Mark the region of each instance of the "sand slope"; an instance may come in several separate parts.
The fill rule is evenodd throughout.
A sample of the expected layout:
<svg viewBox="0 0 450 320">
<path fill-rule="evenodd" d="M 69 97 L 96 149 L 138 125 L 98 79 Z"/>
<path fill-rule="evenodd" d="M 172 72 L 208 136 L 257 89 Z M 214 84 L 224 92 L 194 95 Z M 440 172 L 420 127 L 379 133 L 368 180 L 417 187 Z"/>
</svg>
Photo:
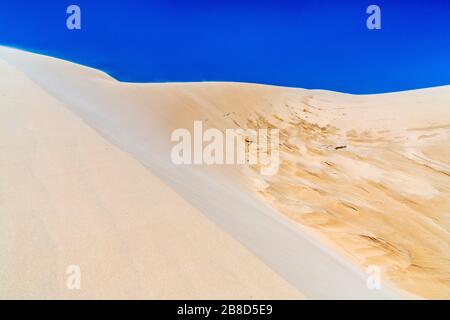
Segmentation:
<svg viewBox="0 0 450 320">
<path fill-rule="evenodd" d="M 251 127 L 274 126 L 282 128 L 282 155 L 283 163 L 277 176 L 265 178 L 260 177 L 258 192 L 277 209 L 292 219 L 317 231 L 335 244 L 354 261 L 363 266 L 376 265 L 383 268 L 385 276 L 402 288 L 423 297 L 432 298 L 450 298 L 450 152 L 450 86 L 413 92 L 373 96 L 349 96 L 316 91 L 304 95 L 296 101 L 290 101 L 254 116 L 246 124 Z M 281 109 L 287 109 L 290 113 L 280 117 Z"/>
<path fill-rule="evenodd" d="M 91 135 L 103 134 L 103 142 L 113 148 L 112 142 L 144 164 L 172 188 L 170 198 L 180 195 L 249 249 L 274 270 L 311 298 L 372 298 L 401 297 L 398 291 L 391 289 L 392 284 L 417 295 L 430 298 L 449 298 L 449 169 L 450 87 L 444 87 L 385 95 L 355 96 L 328 92 L 235 83 L 145 84 L 120 83 L 98 71 L 55 59 L 2 48 L 0 57 L 15 67 L 2 65 L 16 75 L 20 69 L 29 79 L 26 85 L 38 84 L 46 94 L 50 95 L 96 130 Z M 191 128 L 193 120 L 203 120 L 206 127 L 229 128 L 278 127 L 281 131 L 281 169 L 276 176 L 260 176 L 257 167 L 174 167 L 170 162 L 170 132 L 179 127 Z M 373 264 L 383 267 L 383 290 L 370 291 L 365 286 L 364 267 Z M 124 192 L 116 186 L 108 195 L 99 181 L 97 192 L 103 196 L 88 195 L 93 202 L 85 204 L 84 212 L 98 212 L 98 197 L 106 203 Z M 142 210 L 165 210 L 151 200 L 141 204 L 123 199 L 122 207 L 140 204 Z M 102 174 L 108 182 L 112 173 L 97 169 L 73 175 L 83 178 Z M 294 294 L 285 284 L 276 283 L 275 277 L 272 284 L 281 291 L 272 291 L 273 295 Z M 116 165 L 129 175 L 128 166 L 136 166 L 145 170 L 126 154 L 131 164 Z M 158 180 L 147 172 L 148 177 L 139 180 L 150 188 Z M 84 150 L 80 154 L 90 154 L 89 163 L 98 163 L 100 156 Z M 7 131 L 1 137 L 8 140 L 12 149 L 16 138 Z M 47 118 L 50 126 L 66 122 L 53 120 L 49 109 Z M 157 268 L 154 264 L 138 261 L 139 267 Z M 147 247 L 137 240 L 132 244 L 145 252 Z M 128 226 L 132 235 L 132 227 L 122 219 L 115 226 Z M 143 188 L 130 188 L 130 194 L 140 193 Z M 9 246 L 11 238 L 3 238 L 1 243 Z M 28 192 L 15 190 L 19 199 Z M 66 138 L 59 148 L 68 149 Z M 72 201 L 74 194 L 70 192 L 65 201 Z M 104 159 L 101 165 L 115 166 Z M 127 212 L 136 215 L 136 210 L 131 207 Z M 86 218 L 78 217 L 84 228 Z M 172 229 L 174 221 L 167 223 L 167 229 Z M 47 161 L 56 161 L 51 153 Z M 192 258 L 187 254 L 182 258 L 188 261 Z M 16 177 L 10 176 L 6 181 L 14 181 Z M 141 216 L 133 218 L 138 225 Z M 111 241 L 116 241 L 117 235 L 111 235 Z M 131 276 L 136 274 L 124 266 Z M 111 216 L 107 214 L 106 222 L 110 223 Z M 12 210 L 18 204 L 11 201 Z M 68 207 L 62 201 L 59 208 Z M 142 237 L 150 237 L 142 230 Z M 61 223 L 58 228 L 69 228 Z M 10 85 L 10 92 L 17 86 Z"/>
<path fill-rule="evenodd" d="M 55 99 L 20 72 L 0 59 L 0 298 L 144 298 L 148 299 L 171 298 L 263 298 L 303 298 L 302 294 L 275 273 L 234 239 L 227 235 L 134 159 L 103 138 Z M 66 289 L 66 267 L 74 264 L 81 267 L 81 290 Z"/>
</svg>

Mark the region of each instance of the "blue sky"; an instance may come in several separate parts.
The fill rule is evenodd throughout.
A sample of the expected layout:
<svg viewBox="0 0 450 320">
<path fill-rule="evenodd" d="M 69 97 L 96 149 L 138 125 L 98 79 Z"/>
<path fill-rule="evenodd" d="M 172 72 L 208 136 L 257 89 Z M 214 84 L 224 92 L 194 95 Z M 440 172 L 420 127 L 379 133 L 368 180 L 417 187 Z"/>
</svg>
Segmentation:
<svg viewBox="0 0 450 320">
<path fill-rule="evenodd" d="M 96 0 L 48 1 L 0 0 L 0 44 L 7 45 L 54 56 L 102 69 L 121 81 L 145 82 L 176 81 L 241 81 L 309 88 L 327 89 L 351 93 L 380 93 L 450 84 L 450 1 L 417 0 L 399 1 L 390 0 L 386 1 L 281 1 L 174 1 L 170 0 L 158 1 L 110 1 Z M 71 3 L 81 7 L 82 30 L 67 30 L 66 25 L 66 9 Z M 366 25 L 366 9 L 371 3 L 381 7 L 382 30 L 367 30 Z"/>
</svg>

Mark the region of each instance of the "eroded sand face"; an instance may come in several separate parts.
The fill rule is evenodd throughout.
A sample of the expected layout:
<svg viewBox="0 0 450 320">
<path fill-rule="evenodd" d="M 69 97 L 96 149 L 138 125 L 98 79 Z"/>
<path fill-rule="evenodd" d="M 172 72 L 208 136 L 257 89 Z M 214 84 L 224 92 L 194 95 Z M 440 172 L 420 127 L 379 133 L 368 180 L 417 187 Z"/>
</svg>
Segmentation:
<svg viewBox="0 0 450 320">
<path fill-rule="evenodd" d="M 294 94 L 280 94 L 281 99 L 277 102 L 265 101 L 267 107 L 249 111 L 240 121 L 243 128 L 280 128 L 280 170 L 276 176 L 263 176 L 259 174 L 259 167 L 253 167 L 253 172 L 243 171 L 251 179 L 255 191 L 280 212 L 326 238 L 344 254 L 363 267 L 374 265 L 381 267 L 385 276 L 401 288 L 418 295 L 429 298 L 450 298 L 450 252 L 449 248 L 450 206 L 450 87 L 386 95 L 357 97 L 316 91 Z"/>
<path fill-rule="evenodd" d="M 335 93 L 275 88 L 268 94 L 264 88 L 254 88 L 246 90 L 236 87 L 236 95 L 243 91 L 243 97 L 252 90 L 254 98 L 243 103 L 244 108 L 222 108 L 223 115 L 229 119 L 224 127 L 261 128 L 280 128 L 280 170 L 275 176 L 262 176 L 259 172 L 260 167 L 254 166 L 251 171 L 243 168 L 242 173 L 249 179 L 251 188 L 279 212 L 325 238 L 336 249 L 362 267 L 379 266 L 383 271 L 383 275 L 404 290 L 425 298 L 450 298 L 450 292 L 450 110 L 450 87 L 446 87 L 384 95 L 354 96 Z"/>
</svg>

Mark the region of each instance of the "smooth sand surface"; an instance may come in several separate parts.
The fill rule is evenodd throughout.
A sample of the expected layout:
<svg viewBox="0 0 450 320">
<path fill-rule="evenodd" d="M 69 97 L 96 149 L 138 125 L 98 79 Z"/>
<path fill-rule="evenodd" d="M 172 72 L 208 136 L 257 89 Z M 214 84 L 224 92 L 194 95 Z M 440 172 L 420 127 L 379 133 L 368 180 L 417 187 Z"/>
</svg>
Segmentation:
<svg viewBox="0 0 450 320">
<path fill-rule="evenodd" d="M 21 283 L 39 287 L 43 284 L 36 280 L 25 257 L 34 257 L 48 269 L 46 282 L 60 272 L 58 284 L 65 275 L 54 264 L 73 248 L 88 266 L 93 260 L 100 265 L 107 265 L 109 279 L 139 278 L 143 273 L 155 276 L 141 287 L 143 297 L 171 297 L 186 294 L 176 280 L 182 273 L 190 282 L 189 295 L 200 298 L 209 289 L 221 297 L 225 282 L 240 298 L 244 295 L 275 297 L 300 297 L 299 291 L 311 298 L 395 298 L 408 297 L 449 298 L 449 169 L 450 87 L 445 87 L 382 95 L 356 96 L 320 91 L 234 83 L 137 84 L 121 83 L 98 71 L 56 59 L 1 47 L 2 68 L 12 76 L 2 77 L 2 98 L 10 102 L 4 107 L 11 119 L 1 136 L 3 148 L 9 148 L 1 169 L 7 181 L 2 193 L 9 196 L 0 227 L 10 231 L 0 236 L 0 246 L 10 250 L 0 276 L 9 281 L 8 290 L 15 287 L 11 271 L 23 267 L 31 275 Z M 282 166 L 276 176 L 260 176 L 258 167 L 202 166 L 174 166 L 170 160 L 170 131 L 182 127 L 191 128 L 194 120 L 203 120 L 205 127 L 228 128 L 276 127 L 280 129 Z M 216 233 L 234 243 L 219 256 L 232 257 L 241 249 L 251 262 L 240 261 L 247 268 L 237 267 L 240 281 L 213 282 L 235 271 L 230 265 L 223 271 L 222 260 L 216 261 L 216 273 L 211 273 L 212 282 L 200 282 L 197 288 L 192 280 L 208 260 L 207 251 L 198 249 L 198 256 L 192 258 L 186 236 L 206 232 L 201 241 L 217 240 Z M 45 149 L 61 136 L 58 147 L 44 153 L 42 166 L 60 160 L 60 172 L 53 172 L 54 180 L 44 177 L 24 183 L 13 183 L 38 163 L 17 150 L 20 137 L 28 147 L 40 131 L 52 137 L 42 141 L 40 149 Z M 98 226 L 95 234 L 110 252 L 100 246 L 95 257 L 85 256 L 86 247 L 79 244 L 63 247 L 73 233 L 77 235 L 89 233 L 94 224 Z M 123 255 L 156 254 L 145 240 L 175 252 L 171 255 L 160 249 L 160 256 L 167 262 L 163 267 L 150 258 L 137 261 L 131 269 Z M 108 153 L 85 139 L 77 140 L 78 130 L 66 138 L 64 129 L 69 121 L 77 121 L 89 137 L 94 136 L 111 149 Z M 363 270 L 369 265 L 376 265 L 383 269 L 383 285 L 381 290 L 369 290 L 366 286 L 367 275 Z M 13 242 L 12 216 L 25 225 L 37 246 L 27 246 L 21 241 Z M 181 202 L 179 208 L 197 214 L 197 219 L 215 230 L 208 233 L 200 223 L 194 224 L 186 212 L 183 220 L 177 207 L 171 218 L 166 215 L 173 201 L 155 202 L 173 198 Z M 151 235 L 160 229 L 160 218 L 177 241 L 182 238 L 183 246 L 178 253 L 162 234 Z M 78 181 L 96 181 L 96 187 L 80 185 L 74 190 L 64 190 L 66 173 Z M 19 119 L 52 128 L 57 134 L 51 135 L 42 128 L 31 133 L 18 124 Z M 77 164 L 83 156 L 85 168 L 68 173 L 59 150 L 65 150 L 64 156 Z M 34 94 L 23 94 L 26 88 L 39 86 L 40 93 L 60 106 L 52 109 Z M 272 276 L 257 284 L 244 270 L 260 268 Z M 104 296 L 115 291 L 98 285 L 97 278 L 91 296 Z M 11 170 L 14 157 L 22 158 L 22 169 L 18 174 Z M 51 185 L 45 188 L 47 201 L 40 195 L 37 181 Z M 118 153 L 127 161 L 110 163 L 109 157 Z M 128 183 L 107 184 L 120 179 L 117 172 L 127 177 Z M 167 196 L 143 191 L 147 189 L 167 190 Z M 65 222 L 66 216 L 76 218 L 77 229 Z M 15 106 L 21 102 L 29 108 L 33 117 Z M 115 257 L 122 262 L 113 268 L 107 257 Z M 50 207 L 65 214 L 45 216 Z M 165 274 L 165 266 L 178 268 L 178 273 Z M 263 262 L 292 285 L 296 291 L 267 268 Z M 183 266 L 180 261 L 198 261 L 198 265 Z M 30 214 L 40 229 L 28 224 Z M 186 230 L 185 238 L 173 230 Z M 19 286 L 15 294 L 28 292 Z M 136 295 L 136 289 L 131 286 L 128 293 Z M 63 112 L 70 120 L 56 117 Z M 22 261 L 13 255 L 22 251 Z M 135 201 L 128 201 L 137 194 L 142 196 Z M 43 224 L 46 216 L 52 228 Z M 264 293 L 257 285 L 268 286 Z M 46 243 L 54 243 L 52 249 L 47 249 Z M 126 247 L 112 246 L 117 241 Z M 170 285 L 166 277 L 175 277 Z M 112 223 L 116 234 L 108 228 Z M 34 198 L 41 201 L 22 201 Z M 11 83 L 10 77 L 19 79 Z"/>
<path fill-rule="evenodd" d="M 240 244 L 212 223 L 136 160 L 103 138 L 57 100 L 27 78 L 24 74 L 0 60 L 0 287 L 0 298 L 123 298 L 170 299 L 177 298 L 232 299 L 303 298 L 302 294 L 274 272 Z M 81 290 L 67 290 L 66 283 L 68 276 L 65 271 L 69 265 L 79 265 L 81 269 Z"/>
</svg>

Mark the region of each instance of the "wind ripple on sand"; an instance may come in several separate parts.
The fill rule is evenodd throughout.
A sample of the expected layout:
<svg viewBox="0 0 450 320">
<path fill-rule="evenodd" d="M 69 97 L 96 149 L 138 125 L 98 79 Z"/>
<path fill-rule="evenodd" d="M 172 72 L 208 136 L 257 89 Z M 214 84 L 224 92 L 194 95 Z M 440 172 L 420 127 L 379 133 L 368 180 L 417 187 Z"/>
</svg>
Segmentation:
<svg viewBox="0 0 450 320">
<path fill-rule="evenodd" d="M 317 124 L 333 111 L 313 102 L 321 99 L 320 95 L 283 105 L 290 110 L 289 116 L 282 118 L 278 110 L 284 106 L 274 107 L 263 115 L 256 112 L 248 118 L 247 128 L 275 127 L 280 129 L 280 170 L 275 176 L 263 176 L 258 174 L 259 167 L 254 166 L 251 174 L 255 190 L 269 203 L 280 212 L 326 238 L 337 245 L 338 249 L 362 266 L 377 265 L 381 267 L 385 276 L 402 288 L 420 296 L 431 298 L 450 298 L 450 252 L 449 247 L 450 177 L 448 164 L 450 129 L 449 125 L 433 126 L 417 129 L 399 126 L 395 118 L 378 125 L 367 122 L 365 130 L 354 129 L 351 116 L 352 108 L 344 105 L 341 109 L 341 117 L 321 125 Z"/>
</svg>

